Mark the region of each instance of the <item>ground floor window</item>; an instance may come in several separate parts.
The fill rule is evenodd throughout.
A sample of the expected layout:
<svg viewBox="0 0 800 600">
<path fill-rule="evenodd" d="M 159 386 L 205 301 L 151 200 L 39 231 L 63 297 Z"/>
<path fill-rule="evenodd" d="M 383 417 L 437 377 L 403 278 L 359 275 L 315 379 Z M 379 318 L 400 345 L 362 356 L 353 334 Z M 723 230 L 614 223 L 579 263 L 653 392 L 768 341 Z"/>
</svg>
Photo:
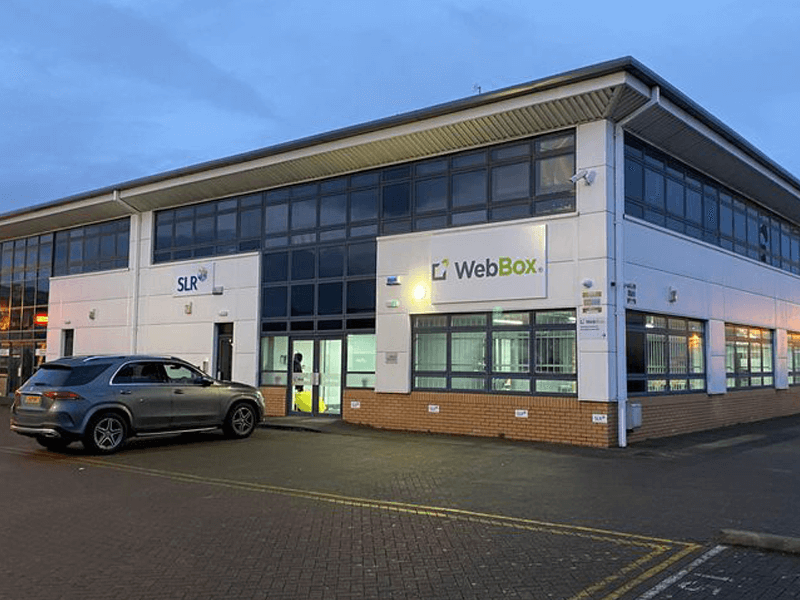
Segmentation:
<svg viewBox="0 0 800 600">
<path fill-rule="evenodd" d="M 412 362 L 412 385 L 414 389 L 573 395 L 577 393 L 576 315 L 574 310 L 555 310 L 551 311 L 535 311 L 418 315 L 412 316 L 413 355 Z"/>
<path fill-rule="evenodd" d="M 800 385 L 800 333 L 792 332 L 788 332 L 787 338 L 788 352 L 788 381 L 789 385 Z"/>
<path fill-rule="evenodd" d="M 626 314 L 626 334 L 628 394 L 644 393 L 653 394 L 705 390 L 705 368 L 703 334 L 703 323 L 692 319 L 629 311 Z"/>
<path fill-rule="evenodd" d="M 773 370 L 773 335 L 771 330 L 731 324 L 725 324 L 727 389 L 773 386 L 774 377 Z"/>
</svg>

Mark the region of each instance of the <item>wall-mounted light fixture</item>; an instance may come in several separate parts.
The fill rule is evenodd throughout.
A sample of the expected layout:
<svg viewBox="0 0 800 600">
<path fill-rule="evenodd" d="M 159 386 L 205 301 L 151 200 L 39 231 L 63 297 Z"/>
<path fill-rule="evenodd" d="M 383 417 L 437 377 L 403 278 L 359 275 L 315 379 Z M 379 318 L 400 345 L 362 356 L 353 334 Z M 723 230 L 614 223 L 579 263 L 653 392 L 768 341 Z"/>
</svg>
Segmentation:
<svg viewBox="0 0 800 600">
<path fill-rule="evenodd" d="M 192 308 L 193 310 L 192 302 L 190 302 L 184 305 L 184 313 L 188 315 L 191 314 L 192 314 Z"/>
<path fill-rule="evenodd" d="M 594 283 L 592 279 L 586 278 L 587 279 L 583 279 L 581 283 L 583 287 L 587 288 L 588 289 L 592 287 L 593 287 Z"/>
<path fill-rule="evenodd" d="M 418 284 L 413 291 L 413 296 L 414 300 L 419 301 L 424 300 L 427 295 L 427 287 L 423 284 Z"/>
<path fill-rule="evenodd" d="M 400 285 L 400 278 L 397 276 L 387 276 L 386 281 L 386 285 L 389 286 L 395 286 Z"/>
<path fill-rule="evenodd" d="M 212 289 L 212 294 L 215 295 L 223 295 L 224 291 L 224 286 L 214 286 Z"/>
<path fill-rule="evenodd" d="M 95 320 L 97 316 L 97 309 L 94 309 L 94 308 L 90 310 L 88 316 L 90 320 Z"/>
<path fill-rule="evenodd" d="M 673 287 L 669 287 L 668 292 L 668 300 L 670 303 L 674 303 L 677 301 L 678 297 L 678 290 Z"/>
<path fill-rule="evenodd" d="M 592 170 L 581 169 L 574 174 L 570 179 L 573 184 L 575 184 L 582 179 L 584 180 L 587 186 L 591 185 L 594 181 L 596 177 L 596 172 Z"/>
</svg>

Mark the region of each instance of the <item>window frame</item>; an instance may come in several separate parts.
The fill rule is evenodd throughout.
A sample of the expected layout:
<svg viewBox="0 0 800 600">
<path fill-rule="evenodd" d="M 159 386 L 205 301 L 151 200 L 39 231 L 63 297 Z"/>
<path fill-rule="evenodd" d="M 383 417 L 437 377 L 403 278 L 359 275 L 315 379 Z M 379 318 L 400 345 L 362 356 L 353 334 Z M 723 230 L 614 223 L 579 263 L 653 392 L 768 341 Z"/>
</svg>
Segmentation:
<svg viewBox="0 0 800 600">
<path fill-rule="evenodd" d="M 626 370 L 627 392 L 629 396 L 671 395 L 678 394 L 705 393 L 707 389 L 708 364 L 705 350 L 706 324 L 702 320 L 679 316 L 628 310 L 626 314 Z M 685 339 L 685 371 L 673 370 L 679 358 L 674 356 L 676 338 Z M 653 347 L 648 341 L 648 336 L 664 336 L 663 359 L 659 361 L 651 355 Z M 692 371 L 692 354 L 691 350 L 693 345 L 700 346 L 701 371 Z M 634 346 L 631 340 L 636 336 L 641 336 L 643 356 L 633 356 Z M 631 372 L 632 361 L 637 359 L 641 360 L 641 372 Z M 657 368 L 659 362 L 664 364 L 664 372 L 647 371 Z M 674 387 L 681 381 L 685 383 L 685 388 Z M 664 326 L 658 324 L 663 318 Z"/>
<path fill-rule="evenodd" d="M 774 330 L 765 328 L 725 322 L 725 329 L 726 387 L 728 391 L 734 390 L 775 388 L 775 337 Z M 762 350 L 760 359 L 761 369 L 757 371 L 753 370 L 753 351 L 752 344 L 755 339 L 759 340 Z M 737 368 L 737 348 L 747 343 L 747 369 Z M 770 371 L 765 371 L 763 367 L 766 356 L 764 348 L 769 348 Z M 754 385 L 753 380 L 763 380 Z M 739 384 L 746 379 L 747 385 Z M 768 339 L 769 344 L 763 343 Z M 728 369 L 732 364 L 733 370 Z M 743 335 L 744 330 L 747 334 Z"/>
<path fill-rule="evenodd" d="M 577 313 L 574 308 L 531 311 L 526 310 L 459 313 L 428 313 L 411 315 L 411 389 L 415 391 L 425 391 L 577 397 L 577 364 L 578 360 L 577 341 Z M 545 372 L 541 368 L 540 356 L 537 350 L 537 333 L 565 331 L 571 332 L 570 371 L 566 373 Z M 527 369 L 511 370 L 501 370 L 494 360 L 496 333 L 526 333 Z M 433 335 L 444 336 L 445 354 L 442 370 L 418 368 L 418 341 L 422 335 Z M 465 341 L 478 334 L 483 334 L 482 345 L 475 346 L 481 359 L 475 365 L 482 363 L 482 368 L 473 370 L 455 369 L 453 355 L 454 339 Z M 562 313 L 570 322 L 562 323 L 542 323 L 537 315 Z M 559 385 L 562 389 L 558 391 L 537 391 L 537 384 L 544 383 Z M 503 314 L 512 318 L 526 317 L 518 324 L 501 324 Z M 443 385 L 426 385 L 426 382 L 443 381 Z M 456 321 L 467 321 L 470 317 L 475 322 L 460 324 Z M 481 385 L 470 385 L 469 381 L 482 381 Z M 497 382 L 502 382 L 502 387 L 496 386 Z"/>
</svg>

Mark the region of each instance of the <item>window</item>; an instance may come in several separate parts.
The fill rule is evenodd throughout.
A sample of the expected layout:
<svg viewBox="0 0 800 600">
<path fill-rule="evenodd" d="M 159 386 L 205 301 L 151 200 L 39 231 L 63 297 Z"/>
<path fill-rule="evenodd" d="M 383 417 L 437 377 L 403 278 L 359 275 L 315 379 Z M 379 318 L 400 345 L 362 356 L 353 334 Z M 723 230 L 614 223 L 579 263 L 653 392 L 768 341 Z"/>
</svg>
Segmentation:
<svg viewBox="0 0 800 600">
<path fill-rule="evenodd" d="M 800 385 L 800 333 L 792 332 L 788 332 L 787 340 L 788 348 L 788 381 L 789 385 Z"/>
<path fill-rule="evenodd" d="M 261 381 L 262 385 L 274 385 L 283 386 L 287 385 L 288 379 L 288 336 L 274 336 L 272 337 L 263 337 L 261 341 Z"/>
<path fill-rule="evenodd" d="M 772 386 L 774 381 L 772 331 L 765 329 L 730 324 L 726 324 L 725 328 L 726 350 L 726 363 L 727 385 L 728 389 Z"/>
<path fill-rule="evenodd" d="M 487 392 L 559 395 L 575 395 L 577 391 L 576 319 L 574 310 L 474 313 L 446 315 L 418 315 L 412 317 L 413 356 L 412 385 L 414 389 L 467 390 Z"/>
<path fill-rule="evenodd" d="M 631 136 L 625 136 L 625 182 L 626 214 L 651 222 L 796 274 L 800 272 L 800 230 L 788 221 L 743 198 L 738 197 L 718 183 L 696 172 L 679 161 L 664 154 Z"/>
<path fill-rule="evenodd" d="M 628 392 L 632 394 L 643 393 L 652 394 L 689 392 L 705 390 L 704 330 L 702 322 L 684 318 L 628 311 L 626 315 L 626 330 Z"/>
<path fill-rule="evenodd" d="M 347 370 L 345 387 L 354 388 L 375 388 L 376 357 L 376 338 L 374 334 L 347 335 Z"/>
</svg>

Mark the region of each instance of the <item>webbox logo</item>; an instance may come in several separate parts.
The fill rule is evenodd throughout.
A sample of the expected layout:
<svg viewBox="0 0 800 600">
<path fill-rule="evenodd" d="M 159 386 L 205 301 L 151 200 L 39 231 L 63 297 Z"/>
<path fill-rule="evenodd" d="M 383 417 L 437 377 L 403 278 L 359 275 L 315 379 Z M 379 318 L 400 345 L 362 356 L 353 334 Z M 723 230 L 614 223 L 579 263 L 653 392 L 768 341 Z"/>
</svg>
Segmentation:
<svg viewBox="0 0 800 600">
<path fill-rule="evenodd" d="M 534 275 L 542 272 L 542 268 L 536 269 L 537 258 L 524 258 L 515 260 L 508 256 L 504 256 L 493 260 L 489 258 L 480 261 L 476 260 L 468 261 L 455 261 L 453 264 L 456 275 L 459 280 L 477 278 L 516 276 Z M 446 281 L 450 261 L 446 258 L 432 264 L 432 281 Z"/>
</svg>

